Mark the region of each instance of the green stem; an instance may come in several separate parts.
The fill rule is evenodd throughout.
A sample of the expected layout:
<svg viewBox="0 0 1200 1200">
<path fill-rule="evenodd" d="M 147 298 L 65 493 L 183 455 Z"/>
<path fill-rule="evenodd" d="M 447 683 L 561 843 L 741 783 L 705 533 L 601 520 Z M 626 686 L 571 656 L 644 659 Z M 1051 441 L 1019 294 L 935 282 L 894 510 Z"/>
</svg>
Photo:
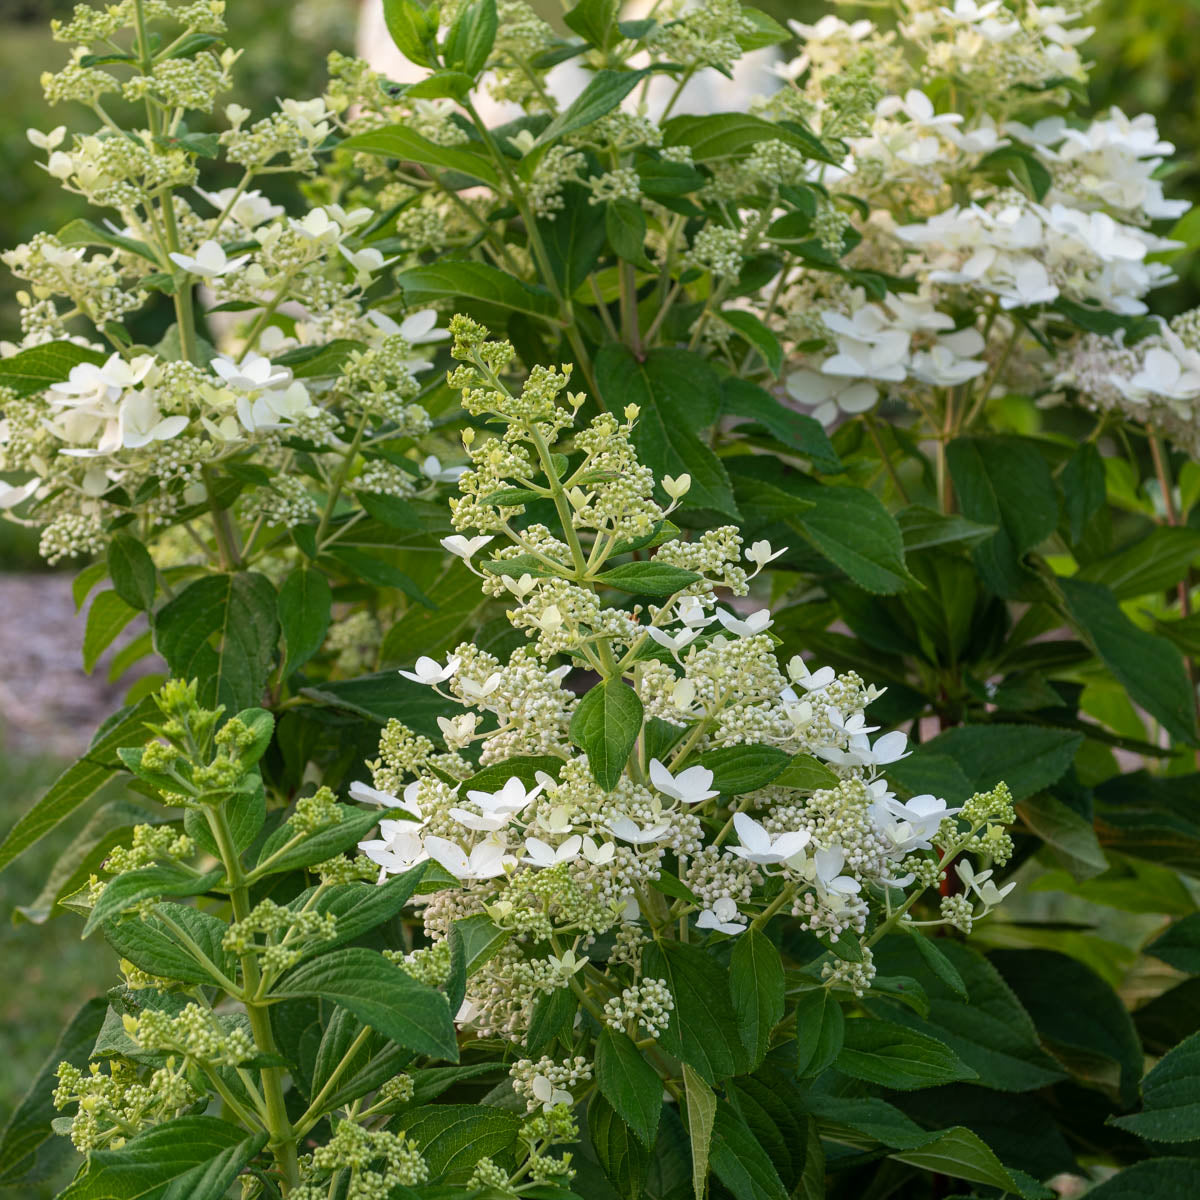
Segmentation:
<svg viewBox="0 0 1200 1200">
<path fill-rule="evenodd" d="M 297 1136 L 287 1115 L 283 1089 L 284 1073 L 282 1067 L 262 1067 L 260 1075 L 266 1110 L 266 1125 L 270 1148 L 282 1177 L 282 1192 L 285 1197 L 298 1183 Z M 230 884 L 230 899 L 236 921 L 246 920 L 250 912 L 249 890 L 243 873 L 241 861 L 223 805 L 207 809 L 208 821 Z M 240 955 L 245 1000 L 244 1004 L 256 1047 L 264 1055 L 276 1056 L 278 1052 L 270 1022 L 268 1007 L 251 999 L 259 990 L 261 979 L 258 962 L 252 949 Z"/>
<path fill-rule="evenodd" d="M 319 1121 L 324 1114 L 324 1106 L 353 1060 L 374 1032 L 370 1027 L 364 1027 L 356 1037 L 307 1109 L 295 1124 L 295 1135 L 297 1139 L 301 1137 Z"/>
</svg>

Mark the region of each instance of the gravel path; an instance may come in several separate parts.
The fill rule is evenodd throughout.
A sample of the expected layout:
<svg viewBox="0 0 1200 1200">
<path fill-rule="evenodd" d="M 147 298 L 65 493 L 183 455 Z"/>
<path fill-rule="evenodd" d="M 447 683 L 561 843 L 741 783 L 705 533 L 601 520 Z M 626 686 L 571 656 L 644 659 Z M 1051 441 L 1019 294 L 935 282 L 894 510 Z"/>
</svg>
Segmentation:
<svg viewBox="0 0 1200 1200">
<path fill-rule="evenodd" d="M 70 759 L 82 754 L 99 723 L 121 705 L 124 694 L 139 674 L 153 668 L 149 659 L 114 683 L 108 682 L 108 665 L 114 650 L 107 651 L 90 676 L 83 672 L 81 650 L 87 609 L 77 615 L 71 591 L 72 573 L 0 574 L 0 748 L 9 753 Z M 124 644 L 145 627 L 136 621 L 117 639 L 116 648 Z"/>
</svg>

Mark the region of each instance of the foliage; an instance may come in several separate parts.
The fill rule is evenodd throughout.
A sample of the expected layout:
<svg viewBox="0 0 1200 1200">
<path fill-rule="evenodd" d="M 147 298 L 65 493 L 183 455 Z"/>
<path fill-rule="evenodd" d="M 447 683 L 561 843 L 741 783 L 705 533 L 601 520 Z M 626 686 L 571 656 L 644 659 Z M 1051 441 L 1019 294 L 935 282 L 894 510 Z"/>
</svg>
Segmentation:
<svg viewBox="0 0 1200 1200">
<path fill-rule="evenodd" d="M 87 666 L 141 613 L 151 629 L 121 656 L 163 661 L 0 845 L 6 865 L 118 782 L 127 794 L 82 825 L 29 912 L 39 922 L 74 911 L 118 955 L 119 983 L 79 1013 L 0 1142 L 2 1181 L 25 1187 L 60 1132 L 85 1156 L 63 1196 L 528 1197 L 1043 1196 L 1063 1172 L 1107 1194 L 1194 1191 L 1194 930 L 1196 695 L 1192 586 L 1200 357 L 1194 314 L 1161 327 L 1146 315 L 1189 220 L 1158 178 L 1164 149 L 1151 118 L 1079 118 L 1081 5 L 897 3 L 895 32 L 831 17 L 790 29 L 731 0 L 625 20 L 612 0 L 581 0 L 561 36 L 517 0 L 385 4 L 391 36 L 424 77 L 400 86 L 337 54 L 324 96 L 285 100 L 266 118 L 230 103 L 216 132 L 204 123 L 238 64 L 218 5 L 129 0 L 55 28 L 76 50 L 44 92 L 90 111 L 91 128 L 35 133 L 50 175 L 98 210 L 5 255 L 22 283 L 22 341 L 2 357 L 4 508 L 40 532 L 46 558 L 92 557 L 77 579 Z M 1146 949 L 1182 974 L 1132 1013 L 1115 989 L 1130 958 L 1084 928 L 984 918 L 1012 892 L 1015 874 L 1091 905 L 1182 918 Z M 691 111 L 691 86 L 798 36 L 781 88 L 729 112 Z M 484 89 L 522 114 L 499 126 L 479 112 Z M 554 100 L 556 66 L 584 73 L 569 102 Z M 174 319 L 150 344 L 138 322 L 155 305 Z"/>
</svg>

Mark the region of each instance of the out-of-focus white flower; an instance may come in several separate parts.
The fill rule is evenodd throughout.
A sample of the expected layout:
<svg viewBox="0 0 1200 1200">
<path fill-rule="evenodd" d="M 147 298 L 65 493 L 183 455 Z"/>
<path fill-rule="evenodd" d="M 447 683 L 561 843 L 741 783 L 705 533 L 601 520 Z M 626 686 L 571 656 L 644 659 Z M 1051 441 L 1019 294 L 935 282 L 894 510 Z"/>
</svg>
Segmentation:
<svg viewBox="0 0 1200 1200">
<path fill-rule="evenodd" d="M 833 424 L 839 414 L 854 415 L 871 410 L 878 400 L 878 388 L 873 384 L 865 381 L 840 379 L 820 374 L 819 369 L 824 363 L 817 362 L 818 370 L 800 369 L 789 374 L 785 383 L 786 391 L 794 399 L 815 409 L 811 415 L 825 426 Z"/>
<path fill-rule="evenodd" d="M 922 128 L 939 130 L 961 124 L 964 119 L 962 115 L 954 113 L 936 114 L 931 100 L 919 89 L 909 89 L 904 97 L 894 96 L 886 96 L 879 101 L 876 107 L 877 115 L 887 118 L 902 113 L 912 124 Z"/>
<path fill-rule="evenodd" d="M 274 204 L 259 190 L 244 191 L 239 195 L 236 188 L 230 187 L 211 192 L 196 188 L 197 192 L 219 213 L 224 212 L 229 205 L 228 217 L 247 230 L 252 230 L 283 215 L 285 211 L 283 206 Z"/>
<path fill-rule="evenodd" d="M 178 266 L 189 273 L 205 279 L 216 278 L 238 269 L 250 260 L 250 255 L 245 255 L 232 259 L 228 258 L 222 246 L 214 240 L 206 240 L 200 244 L 194 257 L 178 252 L 171 252 L 168 257 Z"/>
<path fill-rule="evenodd" d="M 41 484 L 41 480 L 36 477 L 23 484 L 17 485 L 12 485 L 0 482 L 0 509 L 6 510 L 13 508 L 36 494 Z"/>
<path fill-rule="evenodd" d="M 44 134 L 36 129 L 30 128 L 26 130 L 26 135 L 29 142 L 37 148 L 48 151 L 54 151 L 62 142 L 66 133 L 66 125 L 61 125 Z"/>
<path fill-rule="evenodd" d="M 421 470 L 426 477 L 435 482 L 457 482 L 468 468 L 464 466 L 458 466 L 444 467 L 436 456 L 430 455 L 422 459 Z"/>
<path fill-rule="evenodd" d="M 118 420 L 121 444 L 125 448 L 139 448 L 157 441 L 165 441 L 177 436 L 187 428 L 189 421 L 185 415 L 163 416 L 151 390 L 134 390 L 127 393 L 120 406 Z"/>
<path fill-rule="evenodd" d="M 277 367 L 265 357 L 252 351 L 239 362 L 224 356 L 216 356 L 209 365 L 228 387 L 236 391 L 254 391 L 277 387 L 291 380 L 291 371 L 285 367 Z"/>
<path fill-rule="evenodd" d="M 406 787 L 402 799 L 393 794 L 372 787 L 360 781 L 355 781 L 350 784 L 349 791 L 350 797 L 358 802 L 371 803 L 390 808 L 397 808 L 412 815 L 419 821 L 423 819 L 423 814 L 414 797 L 419 784 L 413 782 Z"/>
</svg>

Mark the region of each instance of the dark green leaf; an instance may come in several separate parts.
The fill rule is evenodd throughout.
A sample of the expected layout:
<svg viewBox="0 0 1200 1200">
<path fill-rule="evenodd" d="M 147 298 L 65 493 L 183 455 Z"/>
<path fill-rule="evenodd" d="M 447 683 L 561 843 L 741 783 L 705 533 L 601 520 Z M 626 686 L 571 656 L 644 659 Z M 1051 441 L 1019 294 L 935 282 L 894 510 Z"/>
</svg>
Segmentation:
<svg viewBox="0 0 1200 1200">
<path fill-rule="evenodd" d="M 99 899 L 89 913 L 83 932 L 84 937 L 88 936 L 97 926 L 144 901 L 166 896 L 178 897 L 205 894 L 220 881 L 224 873 L 222 867 L 200 875 L 177 864 L 172 863 L 144 867 L 121 874 L 109 881 Z"/>
<path fill-rule="evenodd" d="M 748 310 L 738 309 L 727 309 L 720 313 L 720 319 L 730 326 L 758 351 L 764 361 L 777 376 L 783 364 L 783 348 L 774 334 L 757 316 Z"/>
<path fill-rule="evenodd" d="M 1188 1038 L 1162 1058 L 1142 1081 L 1143 1112 L 1114 1118 L 1112 1123 L 1147 1140 L 1161 1142 L 1187 1142 L 1200 1140 L 1200 1088 L 1196 1085 L 1200 1077 L 1200 1032 Z"/>
<path fill-rule="evenodd" d="M 842 465 L 821 424 L 813 418 L 786 407 L 767 391 L 748 381 L 731 376 L 723 381 L 721 387 L 721 409 L 723 414 L 750 420 L 762 426 L 778 441 L 808 458 L 817 470 L 833 473 L 842 470 Z"/>
<path fill-rule="evenodd" d="M 936 1174 L 946 1175 L 998 1188 L 1007 1193 L 1026 1194 L 1026 1189 L 1021 1187 L 988 1146 L 972 1131 L 963 1127 L 956 1127 L 935 1135 L 922 1146 L 894 1151 L 890 1157 Z M 1031 1194 L 1037 1196 L 1046 1195 L 1040 1187 Z"/>
<path fill-rule="evenodd" d="M 353 947 L 334 950 L 294 967 L 270 989 L 276 998 L 316 997 L 341 1006 L 391 1040 L 416 1051 L 453 1062 L 459 1058 L 454 1025 L 445 997 L 384 959 L 377 951 Z"/>
<path fill-rule="evenodd" d="M 989 589 L 1004 597 L 1017 597 L 1030 577 L 1024 566 L 1024 556 L 1053 533 L 1058 521 L 1058 498 L 1048 465 L 1032 443 L 990 437 L 955 438 L 947 447 L 947 462 L 963 514 L 974 522 L 996 526 L 997 533 L 974 549 L 974 559 Z"/>
<path fill-rule="evenodd" d="M 378 823 L 381 813 L 375 810 L 361 809 L 347 805 L 340 805 L 335 809 L 339 819 L 299 838 L 297 830 L 285 821 L 264 842 L 259 852 L 256 870 L 276 874 L 321 862 L 352 848 Z M 294 845 L 287 844 L 298 838 Z"/>
<path fill-rule="evenodd" d="M 566 25 L 594 47 L 605 50 L 610 49 L 617 39 L 616 21 L 621 7 L 620 0 L 580 0 L 563 18 Z"/>
<path fill-rule="evenodd" d="M 331 619 L 332 595 L 328 581 L 322 572 L 310 567 L 300 565 L 288 575 L 281 587 L 278 596 L 278 616 L 286 651 L 286 659 L 281 678 L 286 679 L 317 652 L 323 643 Z"/>
<path fill-rule="evenodd" d="M 1146 948 L 1146 952 L 1176 968 L 1189 974 L 1200 975 L 1200 913 L 1194 913 L 1174 923 L 1162 934 L 1151 942 Z"/>
<path fill-rule="evenodd" d="M 784 770 L 772 780 L 773 786 L 792 788 L 810 793 L 839 786 L 840 778 L 827 766 L 811 756 L 802 754 L 794 756 Z"/>
<path fill-rule="evenodd" d="M 85 671 L 90 674 L 99 658 L 121 632 L 138 614 L 138 609 L 130 605 L 113 590 L 105 590 L 96 595 L 89 609 L 83 642 L 83 663 Z"/>
<path fill-rule="evenodd" d="M 447 35 L 443 49 L 443 58 L 446 66 L 452 70 L 459 70 L 472 77 L 477 76 L 485 65 L 495 43 L 498 27 L 496 0 L 471 0 L 461 7 Z"/>
<path fill-rule="evenodd" d="M 419 1148 L 432 1176 L 460 1176 L 464 1178 L 481 1158 L 501 1156 L 517 1140 L 521 1121 L 515 1114 L 499 1108 L 477 1105 L 445 1105 L 424 1106 L 403 1114 L 397 1120 L 398 1129 Z"/>
<path fill-rule="evenodd" d="M 730 997 L 727 974 L 701 947 L 677 942 L 655 942 L 645 948 L 643 966 L 643 977 L 665 979 L 675 1004 L 668 1027 L 661 1035 L 660 1044 L 665 1052 L 690 1065 L 710 1084 L 743 1070 L 747 1057 L 737 1032 L 737 1020 Z"/>
<path fill-rule="evenodd" d="M 586 753 L 593 777 L 603 790 L 610 791 L 616 787 L 642 727 L 643 706 L 636 692 L 618 678 L 612 678 L 590 690 L 579 703 L 570 723 L 571 740 Z"/>
<path fill-rule="evenodd" d="M 255 705 L 261 700 L 274 657 L 278 633 L 275 590 L 268 579 L 255 573 L 209 575 L 191 584 L 160 609 L 155 622 L 155 645 L 176 676 L 200 681 L 199 702 L 206 706 L 224 705 L 229 714 Z"/>
<path fill-rule="evenodd" d="M 762 1063 L 768 1048 L 772 1029 L 784 1017 L 785 978 L 780 952 L 761 930 L 752 927 L 736 938 L 730 962 L 730 977 L 729 986 L 740 1037 L 748 1053 L 752 1070 Z"/>
<path fill-rule="evenodd" d="M 196 984 L 213 984 L 213 970 L 203 965 L 202 958 L 212 964 L 229 979 L 233 979 L 234 965 L 230 955 L 222 946 L 222 939 L 228 928 L 224 922 L 189 905 L 163 903 L 156 906 L 155 914 L 147 917 L 134 916 L 126 920 L 107 922 L 104 927 L 104 937 L 118 954 L 149 974 Z"/>
<path fill-rule="evenodd" d="M 844 1040 L 845 1021 L 843 1012 L 837 997 L 825 987 L 819 987 L 800 993 L 794 1007 L 796 1026 L 797 1052 L 797 1074 L 801 1077 L 816 1077 L 833 1063 L 841 1051 Z"/>
<path fill-rule="evenodd" d="M 650 1160 L 649 1152 L 629 1126 L 613 1108 L 603 1093 L 589 1101 L 587 1116 L 589 1137 L 594 1151 L 604 1173 L 623 1200 L 642 1200 L 644 1184 Z"/>
<path fill-rule="evenodd" d="M 618 106 L 621 102 L 645 77 L 646 71 L 619 71 L 603 67 L 593 75 L 584 89 L 567 108 L 556 116 L 537 139 L 535 145 L 548 145 L 568 134 L 591 124 Z"/>
<path fill-rule="evenodd" d="M 569 1037 L 580 1003 L 568 987 L 560 987 L 548 993 L 541 994 L 535 1004 L 525 1043 L 528 1054 L 534 1057 L 540 1057 L 556 1038 Z"/>
<path fill-rule="evenodd" d="M 661 1078 L 626 1034 L 604 1027 L 596 1040 L 595 1061 L 596 1080 L 600 1091 L 621 1119 L 634 1133 L 645 1147 L 653 1146 L 657 1132 L 662 1106 L 663 1086 Z"/>
<path fill-rule="evenodd" d="M 738 1200 L 787 1200 L 787 1192 L 771 1159 L 745 1123 L 727 1103 L 718 1103 L 709 1157 L 712 1172 Z"/>
<path fill-rule="evenodd" d="M 1139 1162 L 1129 1166 L 1088 1192 L 1088 1200 L 1187 1200 L 1193 1200 L 1200 1191 L 1200 1161 L 1194 1158 L 1164 1157 Z"/>
<path fill-rule="evenodd" d="M 1139 629 L 1123 611 L 1112 592 L 1104 586 L 1073 578 L 1059 578 L 1056 582 L 1065 599 L 1069 618 L 1081 634 L 1092 646 L 1113 676 L 1127 691 L 1134 702 L 1157 718 L 1174 739 L 1193 745 L 1196 739 L 1196 718 L 1195 695 L 1179 651 L 1166 639 Z"/>
<path fill-rule="evenodd" d="M 430 67 L 434 65 L 430 52 L 431 46 L 436 29 L 436 15 L 432 30 L 426 13 L 415 0 L 383 0 L 385 23 L 390 34 L 397 47 L 406 58 L 420 66 Z"/>
<path fill-rule="evenodd" d="M 649 267 L 644 247 L 647 229 L 644 211 L 638 202 L 623 197 L 606 204 L 604 229 L 609 244 L 616 255 L 625 261 L 641 267 Z"/>
<path fill-rule="evenodd" d="M 408 305 L 413 306 L 440 299 L 450 299 L 457 303 L 464 301 L 480 301 L 540 317 L 556 318 L 559 313 L 559 305 L 550 292 L 542 287 L 529 284 L 494 267 L 473 261 L 445 261 L 398 272 L 394 279 Z"/>
<path fill-rule="evenodd" d="M 108 568 L 115 592 L 127 604 L 138 610 L 148 610 L 152 607 L 157 585 L 155 564 L 144 545 L 136 538 L 124 533 L 118 533 L 110 541 L 107 556 Z"/>
<path fill-rule="evenodd" d="M 897 1024 L 872 1018 L 859 1018 L 845 1022 L 843 1045 L 835 1061 L 837 1069 L 848 1075 L 897 1090 L 911 1090 L 978 1077 L 945 1043 Z"/>
<path fill-rule="evenodd" d="M 791 760 L 787 753 L 775 747 L 754 744 L 723 747 L 707 751 L 700 756 L 700 763 L 713 772 L 712 788 L 724 796 L 737 795 L 756 790 L 778 780 L 789 766 Z"/>
<path fill-rule="evenodd" d="M 940 981 L 964 1001 L 970 997 L 961 975 L 953 963 L 939 947 L 936 942 L 927 937 L 918 930 L 912 928 L 909 933 L 923 961 Z"/>
<path fill-rule="evenodd" d="M 102 364 L 106 359 L 103 354 L 72 342 L 59 341 L 46 343 L 23 350 L 0 361 L 0 387 L 11 388 L 20 397 L 44 390 L 53 384 L 67 381 L 71 368 L 82 363 Z"/>
<path fill-rule="evenodd" d="M 597 581 L 614 588 L 637 595 L 664 598 L 672 596 L 699 581 L 702 576 L 686 569 L 651 560 L 646 562 L 631 562 L 602 572 L 596 576 Z"/>
</svg>

